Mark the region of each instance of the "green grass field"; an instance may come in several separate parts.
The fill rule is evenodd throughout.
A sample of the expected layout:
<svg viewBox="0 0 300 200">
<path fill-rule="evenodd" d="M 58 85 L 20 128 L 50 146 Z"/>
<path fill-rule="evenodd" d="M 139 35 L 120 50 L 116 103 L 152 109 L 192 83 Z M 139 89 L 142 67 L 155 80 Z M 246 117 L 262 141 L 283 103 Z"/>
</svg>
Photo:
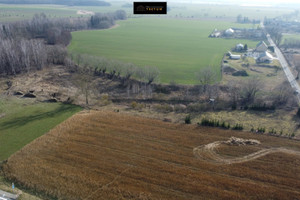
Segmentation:
<svg viewBox="0 0 300 200">
<path fill-rule="evenodd" d="M 185 17 L 206 18 L 211 18 L 227 20 L 236 20 L 236 18 L 240 13 L 243 17 L 247 17 L 251 19 L 262 20 L 266 17 L 271 18 L 282 15 L 290 13 L 294 11 L 294 9 L 290 8 L 263 7 L 246 6 L 230 5 L 219 5 L 197 4 L 175 4 L 170 3 L 169 5 L 171 9 L 168 13 L 168 16 L 180 16 Z"/>
<path fill-rule="evenodd" d="M 220 65 L 223 54 L 239 43 L 247 43 L 249 47 L 253 47 L 258 43 L 256 41 L 233 39 L 209 38 L 208 35 L 216 28 L 221 30 L 233 27 L 248 27 L 252 25 L 230 23 L 232 22 L 202 20 L 184 20 L 160 18 L 136 18 L 123 21 L 119 21 L 120 26 L 116 28 L 107 30 L 81 31 L 72 33 L 73 38 L 69 50 L 72 52 L 102 56 L 127 62 L 132 62 L 140 66 L 155 66 L 159 68 L 160 72 L 160 82 L 165 83 L 172 81 L 182 84 L 196 84 L 195 73 L 205 67 L 211 67 L 220 75 Z"/>
<path fill-rule="evenodd" d="M 295 40 L 300 41 L 300 34 L 283 34 L 282 40 L 281 41 L 281 45 L 285 43 L 286 40 L 291 39 Z"/>
<path fill-rule="evenodd" d="M 44 13 L 49 17 L 55 18 L 58 17 L 79 17 L 81 16 L 76 14 L 77 10 L 76 8 L 54 5 L 12 5 L 0 4 L 0 22 L 13 21 L 17 21 L 27 19 L 31 19 L 35 13 Z"/>
<path fill-rule="evenodd" d="M 29 99 L 24 99 L 11 98 L 7 99 L 0 99 L 0 157 L 0 161 L 8 158 L 12 154 L 19 150 L 24 146 L 29 143 L 33 140 L 47 132 L 58 124 L 71 116 L 75 113 L 81 110 L 81 108 L 77 106 L 69 105 L 58 103 L 37 103 Z"/>
</svg>

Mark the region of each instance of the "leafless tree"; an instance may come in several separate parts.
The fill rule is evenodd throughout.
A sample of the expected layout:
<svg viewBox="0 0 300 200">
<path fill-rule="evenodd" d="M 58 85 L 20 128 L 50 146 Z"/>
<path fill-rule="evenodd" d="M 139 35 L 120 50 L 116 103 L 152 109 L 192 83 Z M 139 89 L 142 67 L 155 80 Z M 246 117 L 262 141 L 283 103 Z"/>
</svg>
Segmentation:
<svg viewBox="0 0 300 200">
<path fill-rule="evenodd" d="M 293 60 L 294 68 L 297 74 L 296 78 L 294 79 L 298 80 L 299 79 L 300 71 L 300 60 L 299 60 L 294 57 L 290 59 Z"/>
<path fill-rule="evenodd" d="M 210 68 L 209 67 L 201 69 L 197 74 L 196 72 L 196 77 L 200 84 L 203 88 L 203 92 L 206 92 L 207 86 L 208 85 L 213 84 L 216 80 L 216 73 Z"/>
<path fill-rule="evenodd" d="M 91 92 L 93 89 L 93 85 L 92 81 L 93 77 L 92 74 L 93 72 L 91 68 L 85 65 L 86 66 L 80 67 L 79 66 L 75 79 L 75 83 L 80 90 L 81 94 L 84 95 L 85 100 L 85 104 L 87 108 L 89 105 L 89 100 L 91 93 Z"/>
<path fill-rule="evenodd" d="M 159 70 L 155 67 L 150 66 L 146 66 L 143 68 L 144 72 L 145 78 L 148 82 L 147 84 L 149 85 L 153 82 L 156 81 L 159 75 Z"/>
<path fill-rule="evenodd" d="M 68 54 L 66 48 L 64 48 L 64 46 L 59 45 L 55 45 L 53 46 L 48 46 L 47 48 L 48 60 L 47 58 L 48 63 L 59 65 L 61 65 L 65 64 L 65 60 Z"/>
<path fill-rule="evenodd" d="M 272 96 L 274 103 L 278 105 L 282 105 L 287 103 L 289 99 L 293 98 L 293 90 L 290 85 L 288 81 L 286 81 L 284 82 L 278 86 L 273 90 L 273 94 Z"/>
<path fill-rule="evenodd" d="M 254 77 L 253 78 L 249 78 L 248 80 L 241 82 L 241 96 L 243 99 L 243 103 L 253 103 L 258 93 L 262 89 L 264 85 L 262 81 L 258 78 Z"/>
<path fill-rule="evenodd" d="M 275 43 L 275 44 L 279 46 L 281 44 L 282 38 L 282 29 L 281 31 L 278 27 L 270 26 L 265 26 L 268 32 L 271 36 Z"/>
<path fill-rule="evenodd" d="M 127 80 L 131 78 L 135 72 L 136 71 L 136 67 L 135 65 L 131 63 L 128 63 L 124 65 L 124 78 Z"/>
<path fill-rule="evenodd" d="M 229 90 L 228 94 L 230 98 L 230 101 L 233 106 L 236 106 L 239 100 L 241 92 L 240 84 L 238 82 L 234 81 L 230 81 L 228 84 Z"/>
<path fill-rule="evenodd" d="M 131 63 L 126 63 L 128 64 L 124 64 L 123 67 L 123 72 L 124 78 L 122 79 L 122 83 L 123 85 L 133 76 L 136 71 L 136 69 L 137 69 L 135 65 Z"/>
<path fill-rule="evenodd" d="M 6 39 L 4 40 L 0 40 L 0 73 L 12 74 L 16 74 L 22 72 L 28 72 L 31 68 L 38 69 L 42 69 L 45 65 L 47 61 L 47 56 L 46 47 L 43 42 L 44 41 L 38 40 L 30 40 L 18 39 L 14 40 Z"/>
<path fill-rule="evenodd" d="M 141 81 L 146 81 L 146 74 L 144 69 L 140 67 L 138 67 L 135 72 L 135 75 L 137 78 L 138 79 Z"/>
</svg>

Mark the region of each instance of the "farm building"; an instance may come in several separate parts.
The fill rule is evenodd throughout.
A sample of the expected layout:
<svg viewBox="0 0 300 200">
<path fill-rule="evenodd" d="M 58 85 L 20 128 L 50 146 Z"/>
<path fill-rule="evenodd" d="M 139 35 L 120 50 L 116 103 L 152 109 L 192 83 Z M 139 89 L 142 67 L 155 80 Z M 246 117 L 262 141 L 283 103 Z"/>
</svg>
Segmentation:
<svg viewBox="0 0 300 200">
<path fill-rule="evenodd" d="M 271 63 L 273 59 L 273 56 L 269 53 L 266 51 L 261 53 L 260 52 L 258 59 L 257 57 L 256 62 L 261 63 Z"/>
<path fill-rule="evenodd" d="M 229 58 L 233 60 L 239 60 L 241 57 L 241 55 L 236 55 L 232 54 L 229 50 L 228 55 L 229 53 Z"/>
<path fill-rule="evenodd" d="M 217 38 L 221 36 L 221 32 L 215 32 L 211 34 L 210 33 L 210 37 Z"/>
<path fill-rule="evenodd" d="M 262 41 L 258 43 L 256 47 L 255 51 L 260 52 L 266 52 L 268 50 L 268 46 L 266 45 L 264 41 Z"/>
<path fill-rule="evenodd" d="M 231 28 L 230 28 L 226 30 L 225 33 L 226 36 L 233 36 L 234 32 L 235 31 Z"/>
<path fill-rule="evenodd" d="M 216 29 L 214 29 L 214 31 L 208 36 L 210 37 L 217 38 L 221 36 L 221 32 Z"/>
<path fill-rule="evenodd" d="M 241 44 L 237 44 L 235 48 L 236 51 L 240 51 L 244 50 L 244 45 L 240 43 Z"/>
</svg>

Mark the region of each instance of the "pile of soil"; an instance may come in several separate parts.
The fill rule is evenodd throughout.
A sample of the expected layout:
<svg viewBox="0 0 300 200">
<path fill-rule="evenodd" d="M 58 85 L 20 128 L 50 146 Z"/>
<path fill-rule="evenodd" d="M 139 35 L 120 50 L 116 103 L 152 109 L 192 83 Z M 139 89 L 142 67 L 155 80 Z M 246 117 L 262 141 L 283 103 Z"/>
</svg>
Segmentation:
<svg viewBox="0 0 300 200">
<path fill-rule="evenodd" d="M 239 70 L 241 71 L 237 71 L 231 74 L 234 76 L 249 76 L 247 72 L 244 70 Z"/>
<path fill-rule="evenodd" d="M 224 144 L 231 145 L 239 145 L 237 146 L 244 145 L 256 145 L 260 144 L 260 141 L 252 139 L 244 139 L 235 137 L 231 137 L 230 139 L 224 142 Z"/>
<path fill-rule="evenodd" d="M 224 65 L 223 68 L 223 72 L 226 73 L 233 73 L 237 71 L 236 69 L 228 65 Z"/>
</svg>

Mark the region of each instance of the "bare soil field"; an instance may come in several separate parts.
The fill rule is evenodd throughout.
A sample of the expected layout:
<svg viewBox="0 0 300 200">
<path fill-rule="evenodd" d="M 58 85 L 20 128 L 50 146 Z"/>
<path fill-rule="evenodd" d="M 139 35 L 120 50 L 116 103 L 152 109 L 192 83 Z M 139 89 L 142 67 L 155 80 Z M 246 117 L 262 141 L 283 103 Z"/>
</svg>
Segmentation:
<svg viewBox="0 0 300 200">
<path fill-rule="evenodd" d="M 300 156 L 283 151 L 281 152 L 275 151 L 241 163 L 227 164 L 212 162 L 200 158 L 193 153 L 194 148 L 219 141 L 226 141 L 232 136 L 240 138 L 258 140 L 260 143 L 247 148 L 247 145 L 227 145 L 223 142 L 217 153 L 231 158 L 244 156 L 259 151 L 272 148 L 283 148 L 295 152 L 300 151 L 300 145 L 298 141 L 234 131 L 163 122 L 158 120 L 132 116 L 118 112 L 96 111 L 86 111 L 75 115 L 10 157 L 3 167 L 4 176 L 18 184 L 37 192 L 61 199 L 87 199 L 91 200 L 110 199 L 228 199 L 300 199 Z"/>
</svg>

